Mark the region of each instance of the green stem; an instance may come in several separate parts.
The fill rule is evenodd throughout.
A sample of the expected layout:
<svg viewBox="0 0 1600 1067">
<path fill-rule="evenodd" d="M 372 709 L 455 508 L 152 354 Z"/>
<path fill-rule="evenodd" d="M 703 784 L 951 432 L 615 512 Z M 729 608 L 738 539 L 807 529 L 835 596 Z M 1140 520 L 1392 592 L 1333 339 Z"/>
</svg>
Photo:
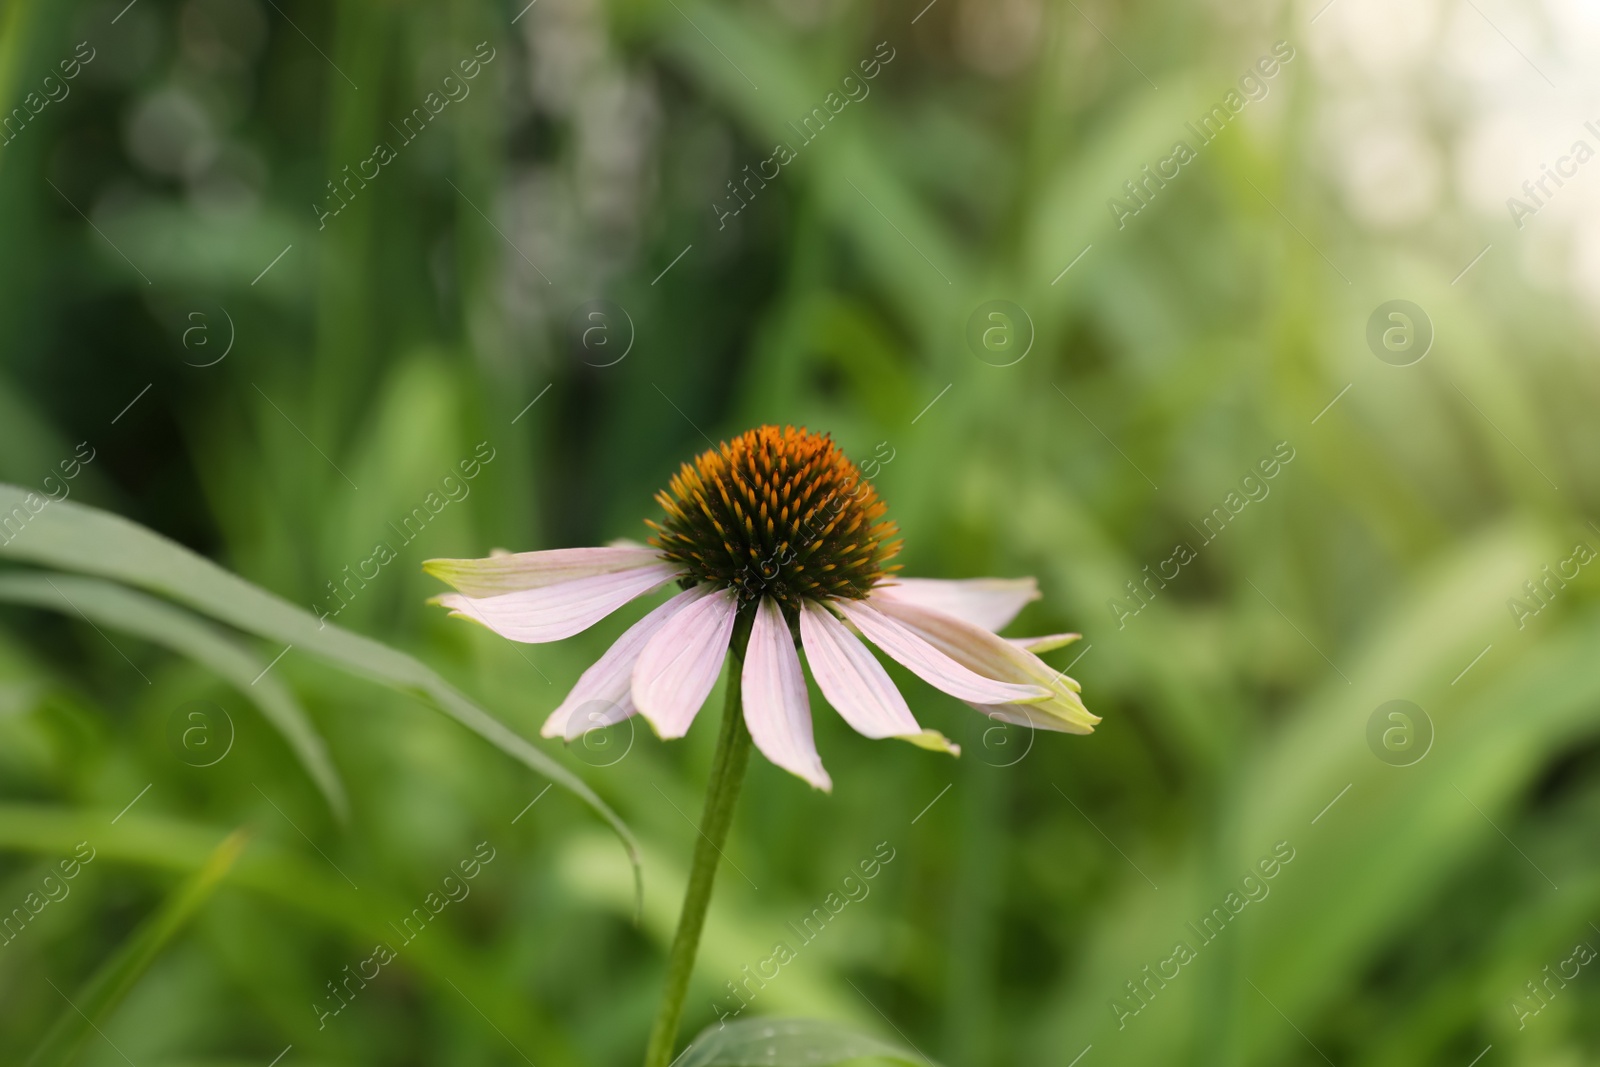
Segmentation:
<svg viewBox="0 0 1600 1067">
<path fill-rule="evenodd" d="M 734 635 L 730 654 L 724 713 L 713 761 L 687 889 L 677 929 L 669 954 L 666 984 L 651 1032 L 644 1063 L 645 1067 L 669 1067 L 683 1012 L 683 1008 L 718 867 L 748 763 L 751 739 L 742 715 L 741 698 L 742 662 L 749 631 L 748 620 L 741 619 Z"/>
</svg>

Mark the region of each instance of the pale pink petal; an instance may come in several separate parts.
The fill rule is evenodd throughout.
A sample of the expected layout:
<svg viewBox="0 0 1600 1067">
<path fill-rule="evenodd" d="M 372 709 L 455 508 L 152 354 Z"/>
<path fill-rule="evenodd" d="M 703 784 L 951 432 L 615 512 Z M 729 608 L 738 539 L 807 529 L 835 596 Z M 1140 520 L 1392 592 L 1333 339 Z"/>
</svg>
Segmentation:
<svg viewBox="0 0 1600 1067">
<path fill-rule="evenodd" d="M 1092 715 L 1078 705 L 1078 712 L 1069 716 L 1054 712 L 1049 702 L 1036 704 L 1012 704 L 996 705 L 968 704 L 975 710 L 997 721 L 1048 731 L 1085 735 L 1093 732 L 1093 726 L 1101 721 L 1100 717 Z"/>
<path fill-rule="evenodd" d="M 1045 688 L 1047 699 L 1004 700 L 961 698 L 972 704 L 988 706 L 1026 704 L 1032 713 L 1051 717 L 1063 724 L 1061 728 L 1076 732 L 1093 726 L 1101 720 L 1088 712 L 1078 694 L 1081 688 L 1076 680 L 1048 666 L 1034 654 L 982 628 L 952 616 L 894 601 L 883 601 L 882 612 L 907 631 L 974 672 L 1016 684 L 1031 684 Z"/>
<path fill-rule="evenodd" d="M 545 737 L 563 736 L 568 741 L 588 731 L 622 721 L 636 711 L 630 694 L 634 668 L 646 644 L 673 615 L 710 592 L 708 585 L 698 585 L 674 596 L 633 625 L 613 644 L 603 656 L 586 670 L 562 703 L 549 717 L 540 732 Z"/>
<path fill-rule="evenodd" d="M 793 639 L 776 601 L 764 596 L 758 607 L 750 635 L 742 675 L 744 718 L 754 744 L 771 762 L 826 792 L 831 791 L 831 782 L 815 749 L 807 690 Z"/>
<path fill-rule="evenodd" d="M 1074 633 L 1059 633 L 1044 636 L 1020 638 L 1007 638 L 1009 642 L 1018 648 L 1031 653 L 1038 654 L 1058 649 L 1081 639 L 1082 634 Z"/>
<path fill-rule="evenodd" d="M 886 598 L 942 612 L 997 632 L 1014 619 L 1027 603 L 1040 597 L 1034 578 L 1010 579 L 989 578 L 958 580 L 895 578 L 876 586 L 869 595 L 873 598 Z"/>
<path fill-rule="evenodd" d="M 905 700 L 871 652 L 836 618 L 821 604 L 807 600 L 800 614 L 801 638 L 812 673 L 822 693 L 851 727 L 864 736 L 876 739 L 920 733 L 920 729 Z"/>
<path fill-rule="evenodd" d="M 1062 676 L 1029 651 L 969 621 L 938 611 L 893 600 L 885 600 L 879 603 L 881 613 L 966 667 L 985 676 L 1020 683 L 1031 683 L 1051 688 Z M 985 701 L 998 704 L 1004 701 Z"/>
<path fill-rule="evenodd" d="M 927 748 L 959 754 L 959 748 L 936 731 L 922 729 L 885 670 L 861 641 L 822 605 L 807 600 L 800 614 L 801 639 L 812 673 L 825 698 L 855 731 L 869 738 L 901 738 Z"/>
<path fill-rule="evenodd" d="M 736 618 L 737 600 L 732 590 L 722 589 L 705 596 L 680 610 L 646 643 L 634 669 L 631 687 L 633 703 L 662 739 L 683 737 L 714 685 L 725 658 Z"/>
<path fill-rule="evenodd" d="M 620 607 L 677 576 L 679 570 L 671 564 L 656 563 L 649 566 L 598 575 L 480 599 L 460 594 L 444 594 L 435 600 L 452 609 L 452 613 L 479 622 L 508 639 L 531 644 L 561 640 L 591 626 Z"/>
<path fill-rule="evenodd" d="M 576 706 L 566 719 L 563 736 L 564 740 L 570 742 L 592 731 L 605 728 L 628 719 L 638 712 L 629 694 L 614 701 L 591 701 Z M 541 731 L 541 736 L 556 736 L 547 734 Z"/>
<path fill-rule="evenodd" d="M 1036 684 L 1014 684 L 975 672 L 898 621 L 875 608 L 865 601 L 840 598 L 829 602 L 870 641 L 915 674 L 942 691 L 965 701 L 995 703 L 1029 702 L 1048 698 L 1051 691 Z M 885 608 L 895 603 L 885 602 Z"/>
<path fill-rule="evenodd" d="M 645 546 L 616 544 L 608 547 L 591 547 L 515 553 L 496 552 L 483 559 L 431 559 L 423 563 L 424 570 L 471 597 L 485 598 L 523 590 L 539 588 L 599 575 L 640 568 L 661 562 L 660 553 Z"/>
</svg>

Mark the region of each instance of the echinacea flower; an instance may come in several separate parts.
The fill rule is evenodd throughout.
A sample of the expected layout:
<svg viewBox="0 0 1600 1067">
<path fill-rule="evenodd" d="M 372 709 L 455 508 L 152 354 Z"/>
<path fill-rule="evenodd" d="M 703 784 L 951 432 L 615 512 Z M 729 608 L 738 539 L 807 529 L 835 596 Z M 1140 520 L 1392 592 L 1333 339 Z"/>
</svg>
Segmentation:
<svg viewBox="0 0 1600 1067">
<path fill-rule="evenodd" d="M 810 707 L 797 646 L 803 647 L 818 689 L 852 728 L 868 738 L 902 738 L 925 748 L 960 751 L 937 731 L 923 729 L 863 637 L 918 677 L 994 719 L 1040 729 L 1085 734 L 1100 720 L 1084 708 L 1076 681 L 1048 667 L 1036 654 L 1076 640 L 1076 633 L 1012 640 L 996 636 L 1038 592 L 1034 579 L 943 580 L 900 578 L 889 563 L 901 545 L 873 486 L 825 434 L 764 425 L 685 463 L 657 499 L 666 513 L 647 545 L 628 544 L 427 561 L 424 568 L 458 590 L 436 601 L 515 642 L 558 641 L 586 629 L 636 598 L 675 581 L 680 591 L 629 628 L 584 674 L 542 727 L 542 736 L 572 738 L 640 713 L 663 740 L 683 737 L 715 684 L 737 630 L 748 627 L 741 674 L 744 719 L 754 744 L 769 760 L 822 790 L 832 789 L 813 741 Z"/>
</svg>

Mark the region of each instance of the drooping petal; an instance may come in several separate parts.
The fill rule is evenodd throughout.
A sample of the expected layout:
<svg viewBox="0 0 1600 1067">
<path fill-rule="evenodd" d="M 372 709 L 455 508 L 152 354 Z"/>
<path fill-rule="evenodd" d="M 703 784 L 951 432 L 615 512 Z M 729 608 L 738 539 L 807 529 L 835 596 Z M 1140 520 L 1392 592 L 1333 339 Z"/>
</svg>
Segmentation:
<svg viewBox="0 0 1600 1067">
<path fill-rule="evenodd" d="M 996 632 L 1012 621 L 1025 605 L 1040 597 L 1035 578 L 1016 579 L 988 578 L 957 580 L 894 578 L 873 588 L 870 597 L 896 600 L 948 614 Z"/>
<path fill-rule="evenodd" d="M 630 693 L 613 702 L 593 701 L 578 705 L 567 718 L 562 736 L 564 741 L 571 742 L 590 732 L 608 727 L 627 720 L 637 713 Z M 541 730 L 541 736 L 556 736 L 553 734 L 546 734 Z"/>
<path fill-rule="evenodd" d="M 736 618 L 737 600 L 733 591 L 725 589 L 708 594 L 680 610 L 646 643 L 634 667 L 631 688 L 634 705 L 662 739 L 682 738 L 713 687 L 725 659 Z"/>
<path fill-rule="evenodd" d="M 677 613 L 710 592 L 709 586 L 697 585 L 676 595 L 635 623 L 614 643 L 603 656 L 585 671 L 560 706 L 549 716 L 541 730 L 541 737 L 560 736 L 569 741 L 589 731 L 620 722 L 636 712 L 631 692 L 633 671 L 647 642 Z"/>
<path fill-rule="evenodd" d="M 813 676 L 825 697 L 846 722 L 861 735 L 876 739 L 892 737 L 907 739 L 918 745 L 959 754 L 959 749 L 936 731 L 924 731 L 915 720 L 905 700 L 879 662 L 852 632 L 819 603 L 806 601 L 800 615 L 801 638 Z"/>
<path fill-rule="evenodd" d="M 1050 698 L 1050 690 L 1037 684 L 1018 684 L 973 670 L 884 612 L 865 601 L 840 598 L 829 602 L 870 641 L 915 674 L 941 690 L 966 701 L 994 703 L 1030 702 Z M 892 601 L 884 601 L 883 607 L 907 607 Z"/>
<path fill-rule="evenodd" d="M 470 597 L 485 598 L 558 584 L 593 576 L 644 567 L 662 561 L 659 553 L 645 546 L 630 544 L 614 544 L 606 547 L 592 547 L 513 553 L 497 552 L 481 559 L 430 559 L 423 563 L 423 569 Z"/>
<path fill-rule="evenodd" d="M 1006 639 L 1012 644 L 1025 651 L 1038 654 L 1058 649 L 1081 639 L 1082 635 L 1077 633 L 1059 633 L 1044 636 Z"/>
<path fill-rule="evenodd" d="M 1087 711 L 1078 694 L 1081 688 L 1076 680 L 1049 667 L 1034 654 L 982 628 L 952 616 L 894 601 L 883 601 L 881 612 L 904 630 L 976 673 L 1010 682 L 1044 687 L 1048 699 L 1001 700 L 961 698 L 974 705 L 984 705 L 978 710 L 1007 705 L 1025 705 L 1033 714 L 1053 717 L 1063 725 L 1055 728 L 1076 732 L 1090 728 L 1101 720 Z"/>
<path fill-rule="evenodd" d="M 969 706 L 984 715 L 997 721 L 1047 731 L 1086 735 L 1093 732 L 1093 725 L 1101 721 L 1100 717 L 1082 711 L 1079 715 L 1070 716 L 1053 713 L 1049 703 L 986 705 L 969 702 Z"/>
<path fill-rule="evenodd" d="M 452 613 L 481 623 L 506 638 L 525 643 L 541 643 L 564 639 L 585 629 L 632 600 L 664 584 L 678 574 L 678 569 L 671 564 L 655 563 L 648 566 L 597 575 L 489 597 L 475 597 L 454 593 L 438 596 L 435 601 L 452 609 Z"/>
<path fill-rule="evenodd" d="M 986 676 L 1020 683 L 1027 682 L 1054 689 L 1057 679 L 1063 677 L 1036 656 L 1018 645 L 966 620 L 935 610 L 886 599 L 879 605 L 881 613 L 970 669 Z"/>
<path fill-rule="evenodd" d="M 742 672 L 744 718 L 754 744 L 772 763 L 796 775 L 822 791 L 831 792 L 831 782 L 816 751 L 806 685 L 792 637 L 777 602 L 765 595 L 760 601 L 752 627 Z"/>
<path fill-rule="evenodd" d="M 960 745 L 951 741 L 944 735 L 938 731 L 930 729 L 924 729 L 915 735 L 906 735 L 898 738 L 909 742 L 918 747 L 932 751 L 944 752 L 957 757 L 961 756 L 961 749 Z"/>
</svg>

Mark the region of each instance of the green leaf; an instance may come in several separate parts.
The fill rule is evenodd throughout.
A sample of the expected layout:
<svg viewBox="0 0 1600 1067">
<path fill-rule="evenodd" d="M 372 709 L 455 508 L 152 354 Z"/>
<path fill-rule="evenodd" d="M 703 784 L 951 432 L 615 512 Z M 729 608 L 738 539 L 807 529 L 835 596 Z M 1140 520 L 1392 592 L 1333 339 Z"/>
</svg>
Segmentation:
<svg viewBox="0 0 1600 1067">
<path fill-rule="evenodd" d="M 636 840 L 628 827 L 588 785 L 499 721 L 418 660 L 381 643 L 334 626 L 239 577 L 149 529 L 109 513 L 69 501 L 45 502 L 38 494 L 0 482 L 0 523 L 12 523 L 0 527 L 0 555 L 113 579 L 157 592 L 235 627 L 318 656 L 341 667 L 427 701 L 519 761 L 577 795 L 606 820 L 621 839 L 633 868 L 637 900 L 642 901 L 642 876 Z"/>
<path fill-rule="evenodd" d="M 872 1057 L 916 1065 L 938 1066 L 921 1055 L 835 1024 L 817 1020 L 755 1018 L 706 1028 L 676 1061 L 677 1067 L 819 1067 Z"/>
<path fill-rule="evenodd" d="M 203 866 L 171 894 L 158 912 L 144 922 L 71 998 L 27 1063 L 27 1067 L 45 1067 L 68 1063 L 91 1027 L 99 1031 L 99 1023 L 116 1007 L 176 935 L 181 932 L 215 892 L 244 849 L 248 835 L 242 828 L 229 835 L 213 850 Z"/>
<path fill-rule="evenodd" d="M 137 634 L 187 656 L 225 678 L 256 706 L 294 751 L 342 823 L 348 816 L 348 802 L 344 787 L 327 753 L 326 746 L 297 700 L 275 676 L 262 673 L 267 664 L 232 640 L 181 609 L 113 583 L 58 574 L 0 573 L 0 599 L 53 610 Z"/>
</svg>

